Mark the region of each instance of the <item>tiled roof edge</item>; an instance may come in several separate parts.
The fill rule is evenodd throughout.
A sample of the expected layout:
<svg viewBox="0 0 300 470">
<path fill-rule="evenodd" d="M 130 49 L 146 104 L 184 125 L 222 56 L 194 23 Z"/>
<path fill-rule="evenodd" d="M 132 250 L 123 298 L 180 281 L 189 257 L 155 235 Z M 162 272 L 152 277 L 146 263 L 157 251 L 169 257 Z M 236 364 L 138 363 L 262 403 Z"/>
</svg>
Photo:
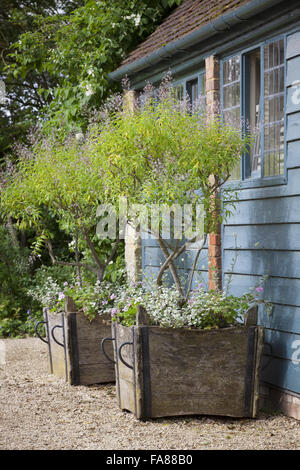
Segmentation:
<svg viewBox="0 0 300 470">
<path fill-rule="evenodd" d="M 155 64 L 167 56 L 173 55 L 181 48 L 188 47 L 217 33 L 225 31 L 229 29 L 235 25 L 243 22 L 255 15 L 282 2 L 282 0 L 252 0 L 252 1 L 218 17 L 214 20 L 204 25 L 198 29 L 176 40 L 171 42 L 165 46 L 159 48 L 149 54 L 130 63 L 120 67 L 113 72 L 109 74 L 109 79 L 115 81 L 119 81 L 126 75 L 136 73 L 153 64 Z"/>
</svg>

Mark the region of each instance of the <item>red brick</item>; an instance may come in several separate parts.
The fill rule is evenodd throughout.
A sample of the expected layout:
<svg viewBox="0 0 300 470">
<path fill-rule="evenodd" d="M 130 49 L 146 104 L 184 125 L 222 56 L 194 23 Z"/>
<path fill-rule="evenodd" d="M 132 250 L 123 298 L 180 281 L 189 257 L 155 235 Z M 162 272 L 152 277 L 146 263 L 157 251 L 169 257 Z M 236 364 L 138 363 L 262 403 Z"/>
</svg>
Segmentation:
<svg viewBox="0 0 300 470">
<path fill-rule="evenodd" d="M 218 233 L 211 233 L 209 236 L 209 243 L 210 247 L 212 245 L 221 245 L 221 235 Z"/>
<path fill-rule="evenodd" d="M 219 245 L 211 245 L 209 244 L 208 250 L 208 254 L 209 258 L 221 257 L 221 246 Z"/>
</svg>

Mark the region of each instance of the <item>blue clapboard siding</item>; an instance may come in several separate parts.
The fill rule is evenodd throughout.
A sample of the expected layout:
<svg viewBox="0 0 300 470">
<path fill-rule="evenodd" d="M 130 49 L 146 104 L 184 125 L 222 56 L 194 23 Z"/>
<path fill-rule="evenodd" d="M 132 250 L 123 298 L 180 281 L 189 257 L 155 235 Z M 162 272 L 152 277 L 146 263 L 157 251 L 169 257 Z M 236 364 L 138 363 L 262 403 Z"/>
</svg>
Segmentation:
<svg viewBox="0 0 300 470">
<path fill-rule="evenodd" d="M 231 226 L 227 225 L 224 227 L 223 238 L 223 245 L 226 251 L 235 249 L 235 242 L 238 249 L 251 250 L 267 249 L 270 250 L 282 250 L 286 251 L 290 250 L 295 251 L 300 250 L 300 223 L 295 224 L 272 224 Z M 226 264 L 229 261 L 225 260 Z"/>
<path fill-rule="evenodd" d="M 276 276 L 300 279 L 300 251 L 284 251 L 248 249 L 239 254 L 235 260 L 236 250 L 226 250 L 226 258 L 224 261 L 224 272 L 233 272 L 241 274 L 263 275 L 267 272 L 271 276 Z M 235 261 L 233 267 L 231 260 Z M 279 271 L 279 266 L 280 268 L 280 274 Z"/>
<path fill-rule="evenodd" d="M 229 225 L 238 225 L 242 224 L 249 225 L 280 223 L 296 223 L 300 221 L 300 201 L 299 196 L 289 196 L 285 197 L 269 198 L 263 199 L 245 200 L 238 203 L 236 210 L 228 220 Z"/>
<path fill-rule="evenodd" d="M 270 275 L 265 284 L 264 297 L 273 303 L 273 311 L 270 316 L 261 304 L 259 311 L 259 323 L 265 326 L 265 351 L 261 376 L 263 381 L 296 393 L 300 393 L 300 170 L 300 88 L 296 88 L 295 84 L 300 78 L 300 32 L 287 36 L 286 56 L 287 60 L 286 85 L 286 155 L 287 183 L 281 185 L 257 188 L 240 189 L 236 211 L 223 228 L 223 256 L 224 284 L 230 279 L 229 292 L 239 296 L 258 283 L 261 275 Z"/>
<path fill-rule="evenodd" d="M 165 260 L 165 258 L 159 247 L 158 242 L 154 239 L 145 240 L 142 240 L 142 257 L 143 279 L 148 285 L 155 280 L 161 266 Z M 182 286 L 185 287 L 191 271 L 191 267 L 193 264 L 197 250 L 197 246 L 195 243 L 191 248 L 182 254 L 175 262 L 177 268 L 182 281 Z M 208 243 L 206 243 L 199 257 L 197 264 L 197 269 L 193 278 L 192 290 L 196 289 L 197 283 L 202 282 L 206 287 L 208 284 Z M 172 277 L 168 269 L 166 276 L 166 279 L 169 284 L 173 284 Z M 175 243 L 168 240 L 171 245 Z"/>
<path fill-rule="evenodd" d="M 298 334 L 300 330 L 300 307 L 285 305 L 277 304 L 273 302 L 273 310 L 271 315 L 264 310 L 263 305 L 260 305 L 259 312 L 259 318 L 260 324 L 264 324 L 265 328 L 291 333 L 295 333 Z"/>
<path fill-rule="evenodd" d="M 265 293 L 264 291 L 265 298 L 269 299 L 273 302 L 283 305 L 300 306 L 300 279 L 296 279 L 280 277 L 271 277 L 265 281 Z M 241 296 L 250 287 L 254 287 L 257 283 L 258 285 L 261 275 L 251 275 L 231 274 L 232 280 L 231 278 L 230 291 L 235 295 Z M 224 279 L 225 285 L 229 275 L 229 274 L 225 274 Z M 280 266 L 278 266 L 278 272 L 280 275 Z M 240 253 L 239 256 L 242 257 L 244 253 Z"/>
<path fill-rule="evenodd" d="M 283 389 L 289 391 L 298 393 L 300 383 L 299 382 L 299 364 L 294 364 L 289 360 L 279 359 L 274 357 L 270 362 L 267 362 L 267 355 L 263 359 L 263 366 L 266 365 L 262 372 L 263 380 L 267 383 L 279 386 Z"/>
</svg>

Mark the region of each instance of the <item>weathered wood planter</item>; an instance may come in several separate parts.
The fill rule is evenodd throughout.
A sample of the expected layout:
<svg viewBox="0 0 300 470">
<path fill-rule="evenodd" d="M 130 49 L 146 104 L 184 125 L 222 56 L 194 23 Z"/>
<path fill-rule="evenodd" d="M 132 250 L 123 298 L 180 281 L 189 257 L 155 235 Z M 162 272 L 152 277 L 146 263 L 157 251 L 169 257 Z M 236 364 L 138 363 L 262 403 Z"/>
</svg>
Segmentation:
<svg viewBox="0 0 300 470">
<path fill-rule="evenodd" d="M 110 334 L 111 330 L 111 321 L 109 316 L 97 316 L 93 321 L 89 321 L 82 312 L 73 312 L 66 308 L 66 311 L 59 314 L 50 313 L 48 309 L 44 309 L 44 322 L 46 330 L 46 339 L 40 337 L 48 346 L 49 367 L 50 373 L 64 378 L 72 385 L 86 385 L 100 383 L 115 382 L 115 374 L 114 365 L 106 359 L 101 350 L 100 345 L 102 339 Z M 113 354 L 113 349 L 111 344 L 107 344 L 109 354 Z"/>
<path fill-rule="evenodd" d="M 236 417 L 255 417 L 257 412 L 258 398 L 258 375 L 263 345 L 263 327 L 240 325 L 219 330 L 200 330 L 176 329 L 142 325 L 130 327 L 126 327 L 118 323 L 113 323 L 112 328 L 118 399 L 120 408 L 134 413 L 137 418 L 148 418 L 194 414 L 221 415 Z"/>
</svg>

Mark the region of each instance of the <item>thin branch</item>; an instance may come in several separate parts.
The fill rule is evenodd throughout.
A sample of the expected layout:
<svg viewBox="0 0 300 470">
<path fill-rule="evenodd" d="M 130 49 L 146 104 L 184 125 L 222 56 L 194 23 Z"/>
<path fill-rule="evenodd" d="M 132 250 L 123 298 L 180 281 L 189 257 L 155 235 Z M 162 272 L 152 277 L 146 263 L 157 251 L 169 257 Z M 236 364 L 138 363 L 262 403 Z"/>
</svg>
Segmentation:
<svg viewBox="0 0 300 470">
<path fill-rule="evenodd" d="M 77 267 L 81 267 L 89 270 L 93 272 L 97 273 L 97 269 L 93 266 L 89 264 L 85 263 L 81 263 L 71 262 L 60 261 L 56 259 L 54 254 L 52 245 L 50 241 L 51 240 L 46 240 L 46 245 L 48 249 L 49 255 L 53 264 L 56 265 L 68 266 Z"/>
<path fill-rule="evenodd" d="M 102 263 L 98 255 L 94 245 L 89 236 L 87 230 L 83 230 L 83 234 L 86 242 L 89 248 L 90 249 L 95 262 L 98 267 L 97 271 L 97 275 L 98 281 L 102 282 L 104 275 L 105 269 L 107 265 Z"/>
<path fill-rule="evenodd" d="M 206 242 L 207 236 L 207 234 L 204 234 L 203 240 L 201 246 L 197 251 L 196 256 L 193 263 L 188 286 L 186 295 L 185 300 L 186 302 L 188 298 L 190 293 L 193 279 L 197 264 L 200 254 Z"/>
<path fill-rule="evenodd" d="M 174 265 L 173 261 L 168 262 L 168 266 L 170 270 L 177 289 L 179 293 L 182 298 L 184 297 L 182 289 L 178 275 L 176 268 Z M 161 249 L 166 259 L 170 257 L 168 250 L 162 238 L 159 235 L 158 241 Z M 161 286 L 161 282 L 160 280 L 160 285 L 157 277 L 157 284 Z"/>
<path fill-rule="evenodd" d="M 120 241 L 119 235 L 118 238 L 117 238 L 113 248 L 109 257 L 106 263 L 105 264 L 106 267 L 113 259 L 117 251 Z"/>
</svg>

